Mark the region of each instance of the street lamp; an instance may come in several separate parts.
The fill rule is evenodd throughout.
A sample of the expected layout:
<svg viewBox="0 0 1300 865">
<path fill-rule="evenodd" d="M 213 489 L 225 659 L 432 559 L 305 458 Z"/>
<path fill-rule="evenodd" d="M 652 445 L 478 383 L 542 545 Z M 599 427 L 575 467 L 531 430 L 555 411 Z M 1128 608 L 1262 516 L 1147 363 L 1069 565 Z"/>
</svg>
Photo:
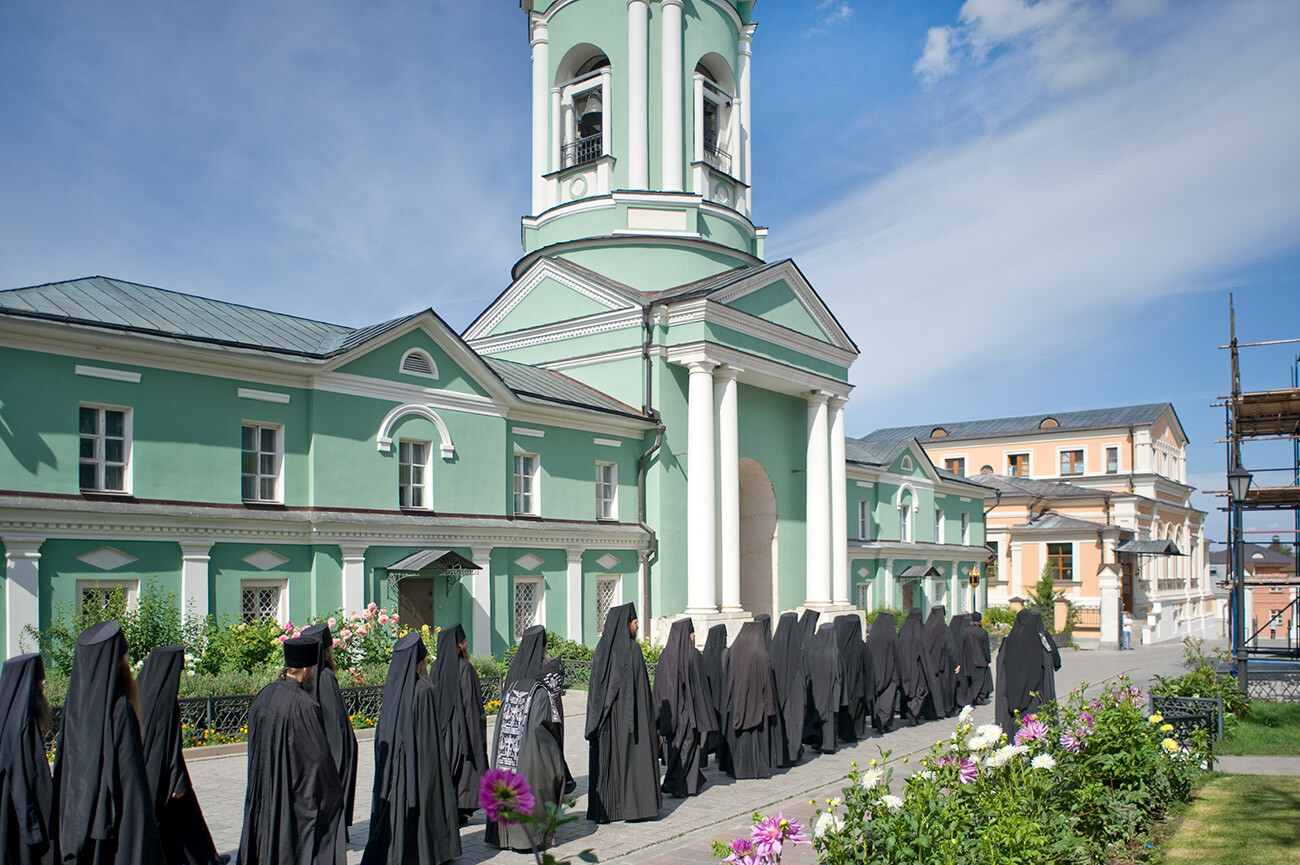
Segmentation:
<svg viewBox="0 0 1300 865">
<path fill-rule="evenodd" d="M 1234 466 L 1227 471 L 1233 528 L 1231 537 L 1235 578 L 1234 591 L 1234 606 L 1236 614 L 1234 623 L 1233 650 L 1237 666 L 1238 684 L 1243 693 L 1248 693 L 1247 663 L 1246 659 L 1244 562 L 1245 556 L 1242 523 L 1242 509 L 1253 478 L 1252 474 L 1241 466 L 1238 457 Z"/>
</svg>

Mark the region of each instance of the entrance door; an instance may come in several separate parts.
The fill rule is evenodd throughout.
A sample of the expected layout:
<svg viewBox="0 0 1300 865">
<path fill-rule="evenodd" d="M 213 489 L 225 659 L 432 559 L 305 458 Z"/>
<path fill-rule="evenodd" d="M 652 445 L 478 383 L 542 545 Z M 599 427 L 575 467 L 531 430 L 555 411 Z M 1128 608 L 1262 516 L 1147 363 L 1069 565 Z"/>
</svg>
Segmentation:
<svg viewBox="0 0 1300 865">
<path fill-rule="evenodd" d="M 740 564 L 741 568 L 740 601 L 743 608 L 755 615 L 764 613 L 775 616 L 778 606 L 776 597 L 777 551 L 777 502 L 769 475 L 757 461 L 743 457 L 739 462 L 740 511 Z"/>
<path fill-rule="evenodd" d="M 902 609 L 905 614 L 909 613 L 911 609 L 915 606 L 915 590 L 917 583 L 911 579 L 902 584 L 903 605 Z"/>
<path fill-rule="evenodd" d="M 399 581 L 399 608 L 402 622 L 415 629 L 427 624 L 431 630 L 435 625 L 435 605 L 434 588 L 436 580 L 427 578 L 409 577 Z"/>
</svg>

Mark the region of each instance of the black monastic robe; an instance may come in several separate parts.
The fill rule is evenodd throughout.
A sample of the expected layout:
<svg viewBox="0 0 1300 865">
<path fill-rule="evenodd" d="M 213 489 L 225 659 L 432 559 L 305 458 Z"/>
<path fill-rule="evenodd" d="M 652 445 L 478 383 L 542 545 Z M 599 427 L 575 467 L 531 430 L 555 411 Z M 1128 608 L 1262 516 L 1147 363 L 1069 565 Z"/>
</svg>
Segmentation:
<svg viewBox="0 0 1300 865">
<path fill-rule="evenodd" d="M 775 680 L 766 644 L 763 623 L 758 621 L 745 622 L 729 651 L 724 676 L 725 707 L 724 724 L 730 755 L 729 775 L 737 779 L 766 778 L 771 776 L 774 766 L 772 741 L 779 733 Z"/>
<path fill-rule="evenodd" d="M 994 687 L 990 638 L 987 631 L 980 622 L 972 622 L 971 630 L 978 630 L 977 637 L 981 647 L 984 660 L 984 678 L 977 691 L 976 701 L 981 704 L 986 703 L 993 693 Z"/>
<path fill-rule="evenodd" d="M 216 865 L 218 855 L 193 787 L 183 754 L 178 696 L 180 680 L 184 667 L 184 649 L 180 646 L 168 646 L 154 649 L 144 663 L 139 679 L 143 725 L 144 759 L 167 865 Z"/>
<path fill-rule="evenodd" d="M 1019 719 L 1035 712 L 1045 702 L 1054 698 L 1054 673 L 1053 646 L 1042 632 L 1039 614 L 1029 610 L 1020 610 L 1011 630 L 1001 644 L 997 661 L 995 718 L 1009 738 L 1019 729 Z"/>
<path fill-rule="evenodd" d="M 559 739 L 562 745 L 561 754 L 564 764 L 564 795 L 571 795 L 576 789 L 577 784 L 573 777 L 563 749 L 565 738 L 565 712 L 563 699 L 565 692 L 565 685 L 563 661 L 559 658 L 552 658 L 544 664 L 537 676 L 550 693 L 555 710 Z"/>
<path fill-rule="evenodd" d="M 931 680 L 929 659 L 926 651 L 920 609 L 915 607 L 909 613 L 902 628 L 897 635 L 900 697 L 900 712 L 914 723 L 923 710 L 929 690 Z"/>
<path fill-rule="evenodd" d="M 652 697 L 658 731 L 662 742 L 665 770 L 661 791 L 677 798 L 696 795 L 704 786 L 702 742 L 703 737 L 717 728 L 716 716 L 703 666 L 703 657 L 691 638 L 694 633 L 693 621 L 688 616 L 672 623 L 667 641 L 658 661 Z"/>
<path fill-rule="evenodd" d="M 610 610 L 593 657 L 584 734 L 589 743 L 589 795 L 587 817 L 599 823 L 657 818 L 662 801 L 658 773 L 658 737 L 647 670 L 641 649 L 628 628 L 637 617 L 634 605 L 624 604 Z"/>
<path fill-rule="evenodd" d="M 872 694 L 872 709 L 871 716 L 873 728 L 881 733 L 888 732 L 892 727 L 899 690 L 900 673 L 898 636 L 892 614 L 882 612 L 877 615 L 868 633 L 865 645 L 870 670 L 869 689 Z"/>
<path fill-rule="evenodd" d="M 865 647 L 860 635 L 860 618 L 856 615 L 838 616 L 833 622 L 843 671 L 844 703 L 838 714 L 837 738 L 843 742 L 857 741 L 865 732 L 865 720 L 867 715 L 868 695 Z"/>
<path fill-rule="evenodd" d="M 946 608 L 942 605 L 936 605 L 931 610 L 923 629 L 924 646 L 929 665 L 927 672 L 929 689 L 924 711 L 926 716 L 932 719 L 941 718 L 956 714 L 952 705 L 955 689 L 956 651 L 946 619 Z"/>
<path fill-rule="evenodd" d="M 307 627 L 300 635 L 301 638 L 314 639 L 320 644 L 320 658 L 317 667 L 314 693 L 321 708 L 326 735 L 335 764 L 344 787 L 344 826 L 351 826 L 353 821 L 358 755 L 358 744 L 349 713 L 344 702 L 333 662 L 333 641 L 330 627 L 323 623 Z"/>
<path fill-rule="evenodd" d="M 91 626 L 78 637 L 59 739 L 53 779 L 55 818 L 63 862 L 79 865 L 163 865 L 163 852 L 145 768 L 139 718 L 119 679 L 119 661 L 129 651 L 119 623 L 110 621 Z"/>
<path fill-rule="evenodd" d="M 838 747 L 837 729 L 839 713 L 845 704 L 844 691 L 844 666 L 840 657 L 835 623 L 826 623 L 816 631 L 810 642 L 806 661 L 809 674 L 810 715 L 812 719 L 804 741 L 821 753 L 833 753 Z"/>
<path fill-rule="evenodd" d="M 458 643 L 467 640 L 461 624 L 454 624 L 439 632 L 436 658 L 433 666 L 432 677 L 436 692 L 439 723 L 457 793 L 458 807 L 463 819 L 477 810 L 481 776 L 488 769 L 486 726 L 486 716 L 479 677 L 470 661 L 459 654 Z"/>
<path fill-rule="evenodd" d="M 51 865 L 59 860 L 54 829 L 52 824 L 53 786 L 45 751 L 44 739 L 33 710 L 43 698 L 41 687 L 45 679 L 43 660 L 39 654 L 24 654 L 6 660 L 0 673 L 0 855 L 5 865 Z"/>
<path fill-rule="evenodd" d="M 707 766 L 707 759 L 710 754 L 717 754 L 721 763 L 725 746 L 725 738 L 722 734 L 722 709 L 723 695 L 722 690 L 724 665 L 727 652 L 727 633 L 725 625 L 720 624 L 710 627 L 702 655 L 703 668 L 710 697 L 710 702 L 715 718 L 715 729 L 705 736 L 703 766 Z"/>
<path fill-rule="evenodd" d="M 800 759 L 803 751 L 803 734 L 807 708 L 807 679 L 800 624 L 795 613 L 789 612 L 780 617 L 770 651 L 775 681 L 778 712 L 778 732 L 781 748 L 779 766 L 791 766 Z"/>
<path fill-rule="evenodd" d="M 396 641 L 385 685 L 379 721 L 374 738 L 375 778 L 367 843 L 361 865 L 436 865 L 458 857 L 462 853 L 455 791 L 437 723 L 436 698 L 428 681 L 418 673 L 419 662 L 428 655 L 419 633 L 410 633 Z"/>
</svg>

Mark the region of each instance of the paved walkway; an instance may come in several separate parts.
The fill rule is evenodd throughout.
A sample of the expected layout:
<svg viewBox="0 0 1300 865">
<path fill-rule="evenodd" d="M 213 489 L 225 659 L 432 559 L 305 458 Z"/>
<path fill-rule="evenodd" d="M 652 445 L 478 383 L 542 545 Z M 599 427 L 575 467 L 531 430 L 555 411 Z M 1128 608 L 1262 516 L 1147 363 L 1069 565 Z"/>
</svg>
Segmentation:
<svg viewBox="0 0 1300 865">
<path fill-rule="evenodd" d="M 712 839 L 725 839 L 746 832 L 752 812 L 784 812 L 805 821 L 812 811 L 808 799 L 823 799 L 838 790 L 852 760 L 862 764 L 890 749 L 895 759 L 917 754 L 951 733 L 951 721 L 936 721 L 911 728 L 904 726 L 844 748 L 832 755 L 806 756 L 800 763 L 766 780 L 734 781 L 712 766 L 705 771 L 709 784 L 700 795 L 686 800 L 665 799 L 658 821 L 600 826 L 583 819 L 561 828 L 556 856 L 573 857 L 583 849 L 593 848 L 603 863 L 620 858 L 627 863 L 707 863 Z M 233 851 L 239 845 L 247 758 L 241 754 L 190 760 L 190 771 L 218 850 Z M 1082 682 L 1096 683 L 1126 671 L 1142 686 L 1154 676 L 1181 673 L 1182 644 L 1172 643 L 1132 651 L 1063 651 L 1063 668 L 1057 675 L 1057 691 L 1064 694 Z M 586 694 L 575 692 L 567 701 L 566 754 L 578 784 L 576 813 L 585 814 L 587 786 L 587 744 L 581 735 Z M 359 863 L 366 839 L 373 777 L 373 751 L 370 741 L 360 743 L 356 812 L 347 862 Z M 481 810 L 461 833 L 464 852 L 458 863 L 522 863 L 521 854 L 488 847 L 483 840 L 484 818 Z M 800 847 L 787 854 L 785 862 L 796 865 L 815 861 L 810 847 Z M 991 704 L 975 709 L 975 723 L 991 723 L 994 715 Z"/>
<path fill-rule="evenodd" d="M 1254 755 L 1225 755 L 1215 758 L 1215 769 L 1230 774 L 1277 776 L 1300 776 L 1300 756 Z"/>
</svg>

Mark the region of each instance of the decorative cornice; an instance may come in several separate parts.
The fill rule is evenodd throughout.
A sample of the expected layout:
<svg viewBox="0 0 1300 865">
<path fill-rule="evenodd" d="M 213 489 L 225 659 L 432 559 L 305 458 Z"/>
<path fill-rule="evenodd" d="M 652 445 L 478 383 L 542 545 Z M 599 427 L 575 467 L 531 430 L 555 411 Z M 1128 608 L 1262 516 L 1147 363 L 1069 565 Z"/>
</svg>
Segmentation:
<svg viewBox="0 0 1300 865">
<path fill-rule="evenodd" d="M 579 294 L 611 310 L 623 310 L 636 308 L 628 300 L 614 292 L 584 280 L 562 268 L 552 260 L 544 258 L 535 263 L 524 276 L 506 291 L 486 313 L 478 318 L 465 333 L 464 338 L 471 342 L 487 335 L 535 288 L 545 279 L 550 279 Z"/>
</svg>

